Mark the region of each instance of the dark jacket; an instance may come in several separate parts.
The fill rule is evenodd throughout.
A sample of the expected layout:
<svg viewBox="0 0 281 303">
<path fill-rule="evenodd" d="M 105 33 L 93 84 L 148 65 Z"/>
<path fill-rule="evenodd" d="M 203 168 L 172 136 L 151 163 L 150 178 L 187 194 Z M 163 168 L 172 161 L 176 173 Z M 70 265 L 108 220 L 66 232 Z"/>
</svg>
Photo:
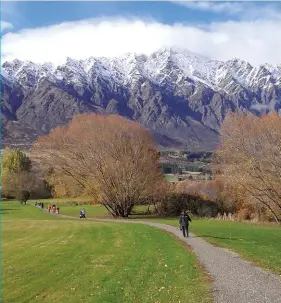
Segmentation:
<svg viewBox="0 0 281 303">
<path fill-rule="evenodd" d="M 182 226 L 189 226 L 189 220 L 191 223 L 191 219 L 188 214 L 181 214 L 179 220 L 179 224 Z"/>
</svg>

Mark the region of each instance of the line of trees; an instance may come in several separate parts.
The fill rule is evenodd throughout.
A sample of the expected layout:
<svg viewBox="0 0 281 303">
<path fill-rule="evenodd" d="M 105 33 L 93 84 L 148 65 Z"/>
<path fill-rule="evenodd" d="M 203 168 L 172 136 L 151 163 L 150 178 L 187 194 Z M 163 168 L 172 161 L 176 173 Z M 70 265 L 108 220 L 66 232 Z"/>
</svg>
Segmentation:
<svg viewBox="0 0 281 303">
<path fill-rule="evenodd" d="M 268 216 L 281 224 L 281 117 L 275 113 L 260 117 L 247 114 L 232 113 L 226 118 L 221 129 L 221 143 L 213 158 L 217 173 L 215 180 L 209 183 L 210 187 L 203 190 L 209 197 L 204 198 L 200 190 L 195 190 L 193 184 L 182 183 L 178 189 L 164 180 L 159 163 L 160 154 L 155 148 L 151 134 L 139 124 L 116 115 L 85 114 L 74 117 L 68 125 L 54 129 L 48 136 L 40 137 L 34 144 L 32 148 L 33 155 L 39 156 L 43 179 L 38 183 L 37 176 L 32 169 L 32 163 L 26 155 L 18 150 L 5 149 L 2 161 L 2 194 L 15 197 L 23 201 L 38 188 L 46 186 L 46 181 L 54 196 L 79 196 L 84 195 L 91 196 L 96 203 L 101 203 L 115 217 L 129 217 L 134 206 L 140 204 L 154 205 L 155 210 L 162 214 L 172 213 L 177 214 L 182 207 L 191 208 L 197 215 L 215 216 L 216 212 L 229 212 L 243 215 L 247 219 L 251 219 L 253 214 L 257 214 L 261 218 Z M 213 188 L 216 194 L 210 199 L 210 193 L 213 195 Z"/>
</svg>

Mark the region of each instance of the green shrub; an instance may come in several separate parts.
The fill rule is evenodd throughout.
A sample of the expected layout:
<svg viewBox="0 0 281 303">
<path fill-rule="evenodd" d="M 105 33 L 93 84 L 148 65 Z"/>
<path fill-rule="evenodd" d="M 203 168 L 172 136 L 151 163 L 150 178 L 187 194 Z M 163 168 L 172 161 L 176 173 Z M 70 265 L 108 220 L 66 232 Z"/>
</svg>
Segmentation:
<svg viewBox="0 0 281 303">
<path fill-rule="evenodd" d="M 20 201 L 22 201 L 20 202 L 26 204 L 26 203 L 29 199 L 30 197 L 30 193 L 26 190 L 22 190 L 16 193 L 16 199 Z"/>
<path fill-rule="evenodd" d="M 163 215 L 179 215 L 182 210 L 189 210 L 193 214 L 200 217 L 215 217 L 218 213 L 218 208 L 216 204 L 212 201 L 203 199 L 200 195 L 183 193 L 172 193 L 162 200 L 162 201 L 158 207 L 159 212 Z"/>
</svg>

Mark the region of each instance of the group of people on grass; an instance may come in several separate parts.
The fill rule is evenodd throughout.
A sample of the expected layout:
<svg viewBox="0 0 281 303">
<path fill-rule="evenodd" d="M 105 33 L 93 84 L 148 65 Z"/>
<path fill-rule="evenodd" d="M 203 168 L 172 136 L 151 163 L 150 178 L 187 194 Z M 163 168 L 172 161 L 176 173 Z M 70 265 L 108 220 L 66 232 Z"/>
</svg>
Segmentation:
<svg viewBox="0 0 281 303">
<path fill-rule="evenodd" d="M 54 204 L 52 206 L 49 204 L 47 208 L 48 212 L 50 213 L 52 209 L 53 214 L 54 213 L 59 214 L 60 208 L 58 207 Z M 44 203 L 42 202 L 35 202 L 35 206 L 40 207 L 42 209 L 44 209 Z"/>
<path fill-rule="evenodd" d="M 51 207 L 50 203 L 47 207 L 48 212 L 50 213 L 51 211 L 55 214 L 58 214 L 59 216 L 60 211 L 60 207 L 57 207 L 56 204 L 53 204 Z M 86 212 L 84 208 L 80 211 L 80 218 L 86 218 Z M 42 202 L 35 202 L 35 206 L 40 207 L 42 209 L 44 209 L 44 203 Z"/>
<path fill-rule="evenodd" d="M 58 207 L 54 204 L 52 206 L 49 204 L 47 208 L 49 213 L 51 212 L 51 209 L 53 213 L 59 214 L 60 208 Z"/>
<path fill-rule="evenodd" d="M 42 202 L 35 202 L 35 206 L 37 206 L 43 209 L 44 207 L 44 203 Z"/>
<path fill-rule="evenodd" d="M 47 209 L 50 214 L 51 211 L 51 209 L 53 213 L 59 214 L 60 209 L 61 208 L 57 207 L 54 203 L 51 208 L 51 205 L 48 205 Z M 44 209 L 44 203 L 42 202 L 35 202 L 35 206 L 40 207 L 42 209 Z"/>
</svg>

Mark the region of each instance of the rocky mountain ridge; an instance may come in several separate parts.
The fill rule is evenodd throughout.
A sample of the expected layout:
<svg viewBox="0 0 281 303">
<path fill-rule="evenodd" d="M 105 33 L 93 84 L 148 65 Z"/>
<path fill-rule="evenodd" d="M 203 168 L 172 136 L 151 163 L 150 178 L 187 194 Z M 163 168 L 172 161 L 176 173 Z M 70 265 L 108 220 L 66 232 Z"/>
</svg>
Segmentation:
<svg viewBox="0 0 281 303">
<path fill-rule="evenodd" d="M 173 48 L 160 50 L 149 56 L 129 54 L 116 58 L 89 58 L 85 60 L 75 60 L 68 57 L 65 64 L 55 66 L 50 63 L 36 64 L 29 61 L 16 60 L 2 64 L 2 118 L 4 143 L 12 143 L 16 134 L 20 143 L 20 137 L 25 136 L 22 141 L 30 142 L 39 135 L 48 133 L 54 127 L 67 123 L 74 115 L 87 112 L 105 113 L 115 113 L 139 122 L 152 131 L 158 144 L 164 146 L 176 146 L 189 149 L 213 150 L 218 143 L 220 126 L 227 114 L 232 111 L 250 111 L 258 114 L 273 110 L 279 112 L 281 107 L 281 65 L 274 66 L 267 64 L 253 66 L 243 60 L 235 59 L 224 62 L 214 60 L 183 50 Z M 21 127 L 24 131 L 20 135 Z"/>
</svg>

